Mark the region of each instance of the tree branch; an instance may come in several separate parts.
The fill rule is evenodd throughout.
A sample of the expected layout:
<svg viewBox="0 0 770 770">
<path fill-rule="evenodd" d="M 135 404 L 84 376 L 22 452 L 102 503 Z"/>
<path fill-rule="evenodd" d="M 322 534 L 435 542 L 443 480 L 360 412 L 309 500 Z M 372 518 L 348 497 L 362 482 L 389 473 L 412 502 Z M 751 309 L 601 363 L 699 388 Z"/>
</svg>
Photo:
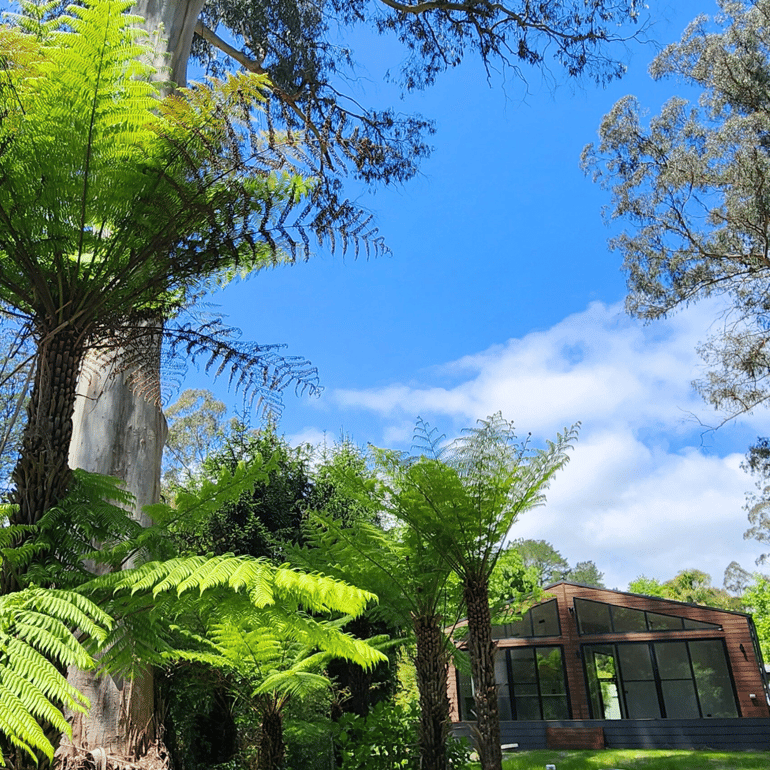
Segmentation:
<svg viewBox="0 0 770 770">
<path fill-rule="evenodd" d="M 402 13 L 409 13 L 415 15 L 419 15 L 432 10 L 456 11 L 472 13 L 482 10 L 477 3 L 466 3 L 446 2 L 446 0 L 430 0 L 412 5 L 408 4 L 403 4 L 394 0 L 379 0 L 384 4 Z M 509 15 L 515 15 L 510 12 L 506 10 Z"/>
<path fill-rule="evenodd" d="M 235 60 L 249 71 L 258 74 L 268 74 L 259 61 L 248 57 L 244 52 L 230 45 L 209 28 L 199 19 L 196 24 L 195 33 L 212 45 Z"/>
</svg>

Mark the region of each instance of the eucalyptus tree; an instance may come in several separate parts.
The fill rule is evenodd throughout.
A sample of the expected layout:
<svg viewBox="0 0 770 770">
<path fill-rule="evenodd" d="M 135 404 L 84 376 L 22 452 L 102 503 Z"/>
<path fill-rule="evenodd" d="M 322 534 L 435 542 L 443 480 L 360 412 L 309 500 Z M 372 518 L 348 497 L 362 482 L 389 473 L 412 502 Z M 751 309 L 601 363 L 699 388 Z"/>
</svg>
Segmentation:
<svg viewBox="0 0 770 770">
<path fill-rule="evenodd" d="M 513 426 L 498 413 L 484 420 L 458 438 L 446 444 L 421 420 L 414 436 L 421 453 L 411 457 L 401 453 L 379 450 L 377 465 L 391 513 L 406 524 L 432 551 L 432 558 L 444 564 L 459 580 L 467 613 L 467 643 L 475 689 L 478 753 L 483 770 L 501 770 L 502 762 L 499 719 L 489 596 L 490 579 L 511 528 L 520 514 L 545 502 L 544 491 L 555 472 L 568 461 L 568 452 L 576 438 L 578 425 L 566 430 L 543 450 L 532 448 L 528 440 L 517 440 Z"/>
<path fill-rule="evenodd" d="M 430 149 L 431 122 L 419 116 L 403 116 L 388 105 L 383 109 L 362 105 L 354 95 L 341 92 L 341 77 L 357 77 L 352 40 L 357 25 L 398 39 L 407 53 L 394 75 L 407 91 L 431 86 L 439 74 L 460 64 L 468 56 L 480 58 L 489 72 L 499 67 L 526 81 L 527 67 L 548 74 L 551 60 L 571 78 L 587 77 L 601 83 L 622 75 L 624 68 L 611 47 L 631 35 L 643 4 L 640 0 L 599 0 L 587 4 L 579 0 L 532 4 L 527 0 L 398 2 L 394 0 L 328 0 L 312 3 L 283 0 L 138 0 L 135 9 L 156 39 L 155 60 L 168 71 L 164 88 L 186 84 L 190 57 L 217 75 L 233 66 L 255 74 L 268 75 L 273 85 L 269 98 L 270 124 L 301 134 L 304 146 L 324 160 L 316 194 L 327 201 L 327 211 L 350 211 L 350 205 L 340 199 L 342 181 L 350 177 L 370 185 L 402 183 L 414 176 Z M 76 416 L 76 438 L 72 448 L 73 463 L 89 470 L 123 476 L 140 504 L 151 502 L 156 491 L 165 425 L 156 404 L 131 393 L 120 379 L 128 365 L 111 366 L 104 359 L 93 361 L 82 381 Z M 129 417 L 130 431 L 116 429 L 126 421 Z M 118 459 L 134 456 L 144 462 Z"/>
<path fill-rule="evenodd" d="M 610 244 L 623 255 L 628 288 L 626 307 L 631 314 L 646 319 L 661 318 L 683 306 L 714 296 L 723 298 L 723 315 L 715 334 L 701 345 L 700 352 L 708 368 L 706 377 L 696 385 L 704 398 L 729 418 L 766 404 L 770 394 L 770 360 L 767 287 L 770 270 L 768 179 L 770 175 L 770 99 L 767 85 L 770 74 L 770 1 L 762 0 L 750 3 L 720 0 L 721 14 L 713 19 L 700 15 L 685 30 L 681 40 L 666 47 L 653 61 L 649 71 L 654 79 L 672 78 L 698 94 L 694 101 L 677 95 L 665 104 L 659 114 L 647 120 L 642 107 L 632 95 L 619 101 L 601 123 L 599 143 L 586 147 L 583 164 L 612 194 L 611 218 L 621 220 L 626 228 Z M 770 501 L 766 479 L 767 438 L 760 438 L 749 454 L 748 467 L 759 474 L 759 491 L 747 504 L 752 527 L 748 534 L 766 542 Z"/>
<path fill-rule="evenodd" d="M 643 4 L 640 0 L 570 0 L 533 4 L 528 0 L 399 2 L 395 0 L 330 0 L 314 3 L 281 0 L 138 0 L 134 8 L 155 40 L 154 59 L 167 72 L 163 88 L 185 85 L 191 57 L 216 75 L 234 66 L 252 74 L 268 75 L 272 83 L 268 106 L 269 124 L 301 135 L 303 146 L 322 159 L 316 193 L 328 212 L 351 212 L 351 205 L 340 198 L 343 181 L 348 177 L 372 186 L 409 181 L 430 151 L 431 122 L 419 116 L 403 116 L 387 105 L 384 109 L 362 105 L 357 96 L 340 90 L 345 78 L 357 78 L 352 40 L 358 26 L 398 39 L 407 54 L 392 75 L 407 91 L 431 86 L 440 73 L 459 65 L 467 56 L 480 58 L 487 70 L 504 69 L 526 82 L 528 68 L 551 77 L 551 61 L 570 78 L 586 77 L 601 84 L 622 75 L 625 68 L 615 52 L 623 52 L 622 41 L 633 35 Z M 92 359 L 82 378 L 76 409 L 72 464 L 92 471 L 121 476 L 136 498 L 140 518 L 142 505 L 156 500 L 165 424 L 155 399 L 144 399 L 128 379 L 137 362 L 124 363 L 118 349 L 111 358 Z M 154 380 L 160 354 L 155 341 L 155 361 L 137 372 L 140 380 Z"/>
</svg>

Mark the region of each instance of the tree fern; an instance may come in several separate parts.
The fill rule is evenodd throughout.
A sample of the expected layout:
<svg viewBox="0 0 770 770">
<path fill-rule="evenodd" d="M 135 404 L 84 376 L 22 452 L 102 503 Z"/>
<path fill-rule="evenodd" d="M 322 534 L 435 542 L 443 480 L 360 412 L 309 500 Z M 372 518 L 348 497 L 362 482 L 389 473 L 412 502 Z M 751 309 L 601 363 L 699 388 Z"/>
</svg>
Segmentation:
<svg viewBox="0 0 770 770">
<path fill-rule="evenodd" d="M 367 239 L 357 210 L 350 207 L 325 212 L 316 192 L 313 157 L 303 149 L 303 135 L 269 131 L 261 108 L 268 84 L 264 77 L 237 75 L 191 89 L 180 89 L 164 100 L 148 61 L 152 52 L 123 0 L 85 0 L 48 22 L 36 15 L 25 31 L 3 25 L 0 35 L 0 299 L 26 320 L 37 345 L 34 384 L 20 458 L 14 473 L 14 524 L 34 525 L 65 496 L 72 482 L 67 463 L 76 380 L 86 353 L 93 348 L 134 350 L 140 358 L 167 319 L 172 318 L 211 275 L 253 270 L 308 254 L 310 236 L 325 243 L 336 226 L 344 241 Z M 249 393 L 272 393 L 292 383 L 314 385 L 316 372 L 304 362 L 283 359 L 273 346 L 241 346 L 216 331 L 207 334 L 178 325 L 167 330 L 189 354 L 211 354 L 207 362 Z M 237 367 L 250 370 L 249 376 L 234 375 Z M 16 585 L 5 575 L 6 590 Z"/>
<path fill-rule="evenodd" d="M 430 547 L 435 557 L 452 570 L 461 582 L 464 602 L 468 613 L 467 640 L 474 682 L 479 731 L 478 744 L 482 768 L 501 768 L 499 716 L 495 685 L 495 669 L 489 600 L 489 580 L 510 530 L 519 515 L 543 503 L 544 493 L 554 473 L 566 463 L 580 425 L 567 429 L 544 449 L 532 449 L 528 438 L 523 441 L 517 439 L 512 425 L 499 413 L 479 422 L 452 443 L 442 445 L 428 425 L 422 422 L 417 425 L 418 445 L 429 454 L 410 458 L 380 449 L 376 454 L 381 473 L 380 496 L 389 509 Z"/>
</svg>

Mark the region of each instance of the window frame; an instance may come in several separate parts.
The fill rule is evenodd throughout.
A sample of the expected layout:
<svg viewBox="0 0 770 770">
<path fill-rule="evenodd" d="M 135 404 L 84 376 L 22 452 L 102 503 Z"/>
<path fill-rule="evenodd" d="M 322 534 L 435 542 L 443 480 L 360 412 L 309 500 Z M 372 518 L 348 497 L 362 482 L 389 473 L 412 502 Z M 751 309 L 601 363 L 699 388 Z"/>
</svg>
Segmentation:
<svg viewBox="0 0 770 770">
<path fill-rule="evenodd" d="M 721 625 L 687 618 L 683 616 L 608 603 L 580 597 L 574 597 L 573 606 L 575 613 L 578 636 L 600 636 L 612 634 L 664 634 L 679 633 L 691 631 L 702 631 L 721 632 L 723 629 Z M 583 630 L 580 609 L 580 603 L 596 605 L 607 607 L 610 621 L 610 629 L 605 631 L 591 631 L 587 632 Z M 645 620 L 645 630 L 615 630 L 615 610 L 630 610 L 642 613 Z M 674 619 L 680 622 L 678 628 L 652 628 L 650 615 Z M 688 627 L 687 623 L 698 624 L 697 627 Z"/>
<path fill-rule="evenodd" d="M 562 633 L 561 620 L 559 610 L 558 599 L 555 597 L 546 601 L 534 605 L 527 610 L 522 616 L 520 620 L 513 623 L 509 623 L 493 625 L 493 639 L 497 641 L 504 639 L 540 639 L 561 637 Z M 532 611 L 539 608 L 550 607 L 550 605 L 554 605 L 554 612 L 556 623 L 557 633 L 544 635 L 539 635 L 535 633 L 535 626 Z M 510 626 L 523 621 L 528 621 L 530 633 L 522 636 L 512 636 L 505 630 Z"/>
<path fill-rule="evenodd" d="M 525 645 L 509 647 L 497 647 L 496 655 L 505 655 L 505 669 L 507 676 L 508 697 L 512 721 L 561 721 L 561 718 L 553 720 L 544 718 L 544 712 L 543 693 L 540 670 L 537 664 L 538 650 L 559 650 L 561 676 L 564 689 L 563 694 L 565 700 L 567 716 L 563 718 L 571 721 L 573 712 L 567 674 L 564 644 L 545 644 L 543 645 Z M 513 664 L 510 653 L 519 650 L 526 650 L 531 653 L 534 669 L 535 681 L 520 684 L 535 684 L 537 691 L 537 696 L 540 718 L 535 720 L 518 718 L 516 702 L 516 684 L 513 677 Z M 460 670 L 456 670 L 456 678 L 458 713 L 460 721 L 474 721 L 472 714 L 466 714 L 467 709 L 464 697 Z M 472 677 L 466 677 L 471 687 L 471 693 L 475 692 Z"/>
<path fill-rule="evenodd" d="M 742 716 L 741 708 L 728 649 L 724 638 L 718 637 L 700 638 L 655 639 L 639 641 L 611 640 L 581 644 L 580 650 L 590 718 L 605 720 L 604 714 L 599 715 L 595 714 L 595 704 L 591 695 L 589 671 L 589 649 L 593 647 L 612 647 L 616 670 L 616 683 L 621 716 L 619 721 L 634 719 L 703 719 L 738 718 Z M 704 716 L 698 685 L 699 681 L 696 676 L 690 643 L 714 642 L 720 645 L 724 658 L 725 668 L 729 681 L 735 709 L 735 717 L 714 717 Z M 659 717 L 628 717 L 629 711 L 625 684 L 626 676 L 620 659 L 619 648 L 631 645 L 647 648 L 652 668 L 652 680 L 655 684 L 659 713 Z M 663 683 L 670 681 L 692 681 L 694 693 L 699 715 L 694 717 L 668 716 L 667 711 Z M 686 651 L 690 674 L 690 679 L 664 679 L 661 675 L 656 645 L 670 645 L 683 644 Z"/>
</svg>

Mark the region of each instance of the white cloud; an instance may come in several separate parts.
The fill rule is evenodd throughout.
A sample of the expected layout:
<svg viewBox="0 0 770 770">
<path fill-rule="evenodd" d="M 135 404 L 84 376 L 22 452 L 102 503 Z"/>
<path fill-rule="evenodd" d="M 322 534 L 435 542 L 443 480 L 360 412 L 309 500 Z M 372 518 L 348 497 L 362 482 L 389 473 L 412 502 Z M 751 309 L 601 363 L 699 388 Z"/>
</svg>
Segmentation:
<svg viewBox="0 0 770 770">
<path fill-rule="evenodd" d="M 314 447 L 326 444 L 332 445 L 335 440 L 336 436 L 329 436 L 329 434 L 315 427 L 309 426 L 284 437 L 291 446 L 297 447 L 304 444 L 308 444 Z"/>
<path fill-rule="evenodd" d="M 653 450 L 626 434 L 604 433 L 587 437 L 577 445 L 572 462 L 556 477 L 548 496 L 548 505 L 525 515 L 513 530 L 516 537 L 547 539 L 572 562 L 591 558 L 604 571 L 607 585 L 624 589 L 628 582 L 641 574 L 666 580 L 682 569 L 694 567 L 708 571 L 720 586 L 725 568 L 734 559 L 750 570 L 759 551 L 757 543 L 742 540 L 747 523 L 742 505 L 748 479 L 739 466 L 742 456 L 734 453 L 722 458 L 689 448 L 676 453 Z"/>
<path fill-rule="evenodd" d="M 520 426 L 539 435 L 549 435 L 557 429 L 578 420 L 601 426 L 623 415 L 635 425 L 665 424 L 672 427 L 681 422 L 683 410 L 701 409 L 701 403 L 690 388 L 690 381 L 698 374 L 695 344 L 705 335 L 702 314 L 681 314 L 664 325 L 644 326 L 628 318 L 619 305 L 608 306 L 597 302 L 581 313 L 572 315 L 548 330 L 535 332 L 462 359 L 428 373 L 434 380 L 455 380 L 453 384 L 438 387 L 435 383 L 419 386 L 397 384 L 366 390 L 337 390 L 333 397 L 341 407 L 369 409 L 384 415 L 427 414 L 446 416 L 465 422 L 499 411 L 515 419 Z"/>
<path fill-rule="evenodd" d="M 721 584 L 723 570 L 734 558 L 750 569 L 761 548 L 741 538 L 747 524 L 742 500 L 752 481 L 740 469 L 741 454 L 754 436 L 766 433 L 770 424 L 766 412 L 752 417 L 738 443 L 727 446 L 730 430 L 716 433 L 709 452 L 702 445 L 702 428 L 692 416 L 709 412 L 690 385 L 701 373 L 695 346 L 707 337 L 716 307 L 706 302 L 666 320 L 645 326 L 627 317 L 619 305 L 608 306 L 598 302 L 552 326 L 422 373 L 422 382 L 361 390 L 337 390 L 330 396 L 341 409 L 367 411 L 380 426 L 385 445 L 408 445 L 414 419 L 419 413 L 448 434 L 498 410 L 541 440 L 579 419 L 583 425 L 572 463 L 554 480 L 547 507 L 527 513 L 512 535 L 550 540 L 572 563 L 592 558 L 606 574 L 606 584 L 621 588 L 641 573 L 665 580 L 683 568 L 696 567 L 711 573 L 716 584 Z"/>
</svg>

